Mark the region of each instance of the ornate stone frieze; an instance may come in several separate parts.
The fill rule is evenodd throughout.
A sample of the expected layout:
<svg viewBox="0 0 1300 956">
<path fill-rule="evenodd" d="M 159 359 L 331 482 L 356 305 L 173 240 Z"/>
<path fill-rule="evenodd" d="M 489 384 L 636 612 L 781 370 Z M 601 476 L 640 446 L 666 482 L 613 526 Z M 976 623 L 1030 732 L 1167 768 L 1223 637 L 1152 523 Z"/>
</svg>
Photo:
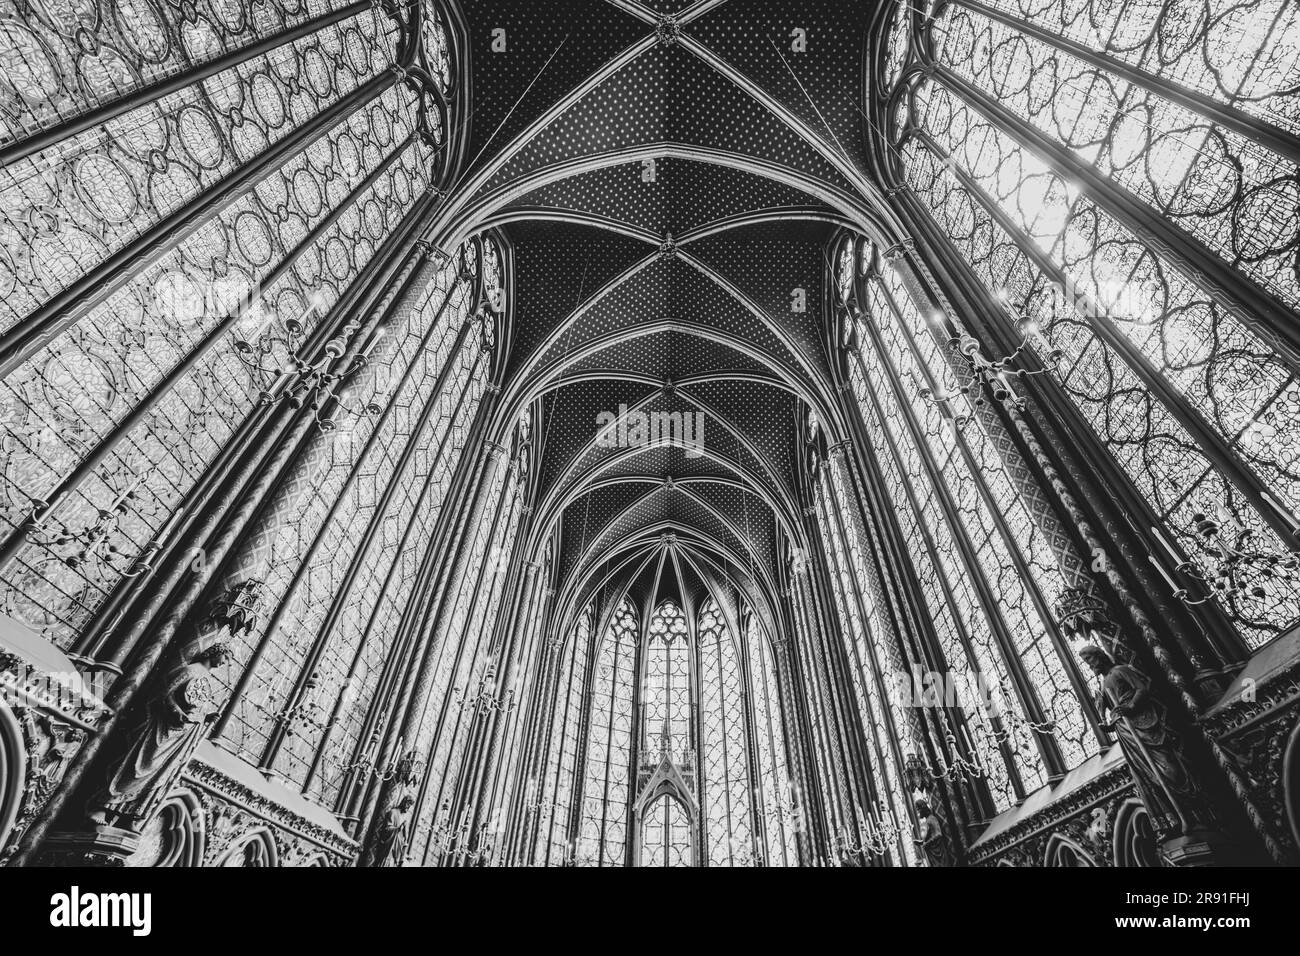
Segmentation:
<svg viewBox="0 0 1300 956">
<path fill-rule="evenodd" d="M 74 756 L 109 712 L 68 659 L 35 635 L 5 618 L 0 633 L 0 865 L 4 865 L 16 852 L 20 838 L 58 788 Z"/>
<path fill-rule="evenodd" d="M 1300 660 L 1293 659 L 1291 665 L 1254 678 L 1251 666 L 1238 678 L 1221 703 L 1210 711 L 1204 720 L 1205 729 L 1234 761 L 1248 788 L 1251 800 L 1258 809 L 1271 833 L 1293 864 L 1300 864 L 1300 845 L 1297 841 L 1296 826 L 1287 808 L 1285 766 L 1288 746 L 1300 723 Z"/>
<path fill-rule="evenodd" d="M 1060 799 L 1052 802 L 1038 812 L 1029 815 L 987 841 L 978 841 L 969 852 L 970 864 L 978 866 L 1046 866 L 1050 846 L 1064 842 L 1084 855 L 1077 865 L 1114 866 L 1112 850 L 1113 830 L 1119 807 L 1135 797 L 1133 781 L 1127 765 L 1121 761 L 1090 779 Z"/>
<path fill-rule="evenodd" d="M 195 756 L 182 774 L 182 783 L 196 794 L 202 809 L 207 837 L 203 865 L 250 865 L 230 857 L 245 849 L 253 838 L 274 843 L 274 853 L 268 856 L 249 856 L 262 862 L 249 862 L 253 865 L 304 866 L 320 865 L 337 866 L 351 865 L 358 852 L 357 843 L 276 800 L 268 793 L 250 786 Z"/>
</svg>

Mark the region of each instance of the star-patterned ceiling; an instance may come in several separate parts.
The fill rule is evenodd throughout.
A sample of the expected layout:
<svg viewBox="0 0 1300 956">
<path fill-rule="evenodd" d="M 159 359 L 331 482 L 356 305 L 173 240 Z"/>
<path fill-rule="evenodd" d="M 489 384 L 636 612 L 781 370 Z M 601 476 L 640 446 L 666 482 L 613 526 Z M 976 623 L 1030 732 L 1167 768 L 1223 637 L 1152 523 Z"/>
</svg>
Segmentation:
<svg viewBox="0 0 1300 956">
<path fill-rule="evenodd" d="M 557 587 L 570 606 L 627 592 L 700 596 L 707 590 L 731 607 L 739 589 L 763 615 L 774 614 L 781 564 L 790 547 L 807 547 L 797 489 L 802 427 L 809 410 L 830 415 L 834 385 L 822 321 L 828 241 L 838 227 L 869 223 L 879 205 L 863 154 L 865 12 L 842 2 L 775 3 L 758 0 L 587 0 L 555 7 L 518 0 L 464 0 L 473 82 L 470 136 L 463 167 L 440 212 L 439 232 L 454 237 L 496 226 L 511 246 L 513 267 L 512 329 L 501 389 L 504 422 L 526 406 L 539 409 L 538 540 L 558 534 Z M 611 442 L 600 416 L 624 410 L 702 422 L 698 445 Z"/>
</svg>

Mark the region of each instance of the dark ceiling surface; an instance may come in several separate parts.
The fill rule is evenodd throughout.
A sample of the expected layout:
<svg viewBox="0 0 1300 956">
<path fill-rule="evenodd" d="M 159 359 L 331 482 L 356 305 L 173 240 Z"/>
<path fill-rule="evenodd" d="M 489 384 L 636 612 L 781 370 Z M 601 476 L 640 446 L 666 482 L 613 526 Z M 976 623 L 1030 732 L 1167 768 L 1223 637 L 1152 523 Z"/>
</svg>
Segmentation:
<svg viewBox="0 0 1300 956">
<path fill-rule="evenodd" d="M 865 33 L 870 4 L 809 0 L 797 4 L 745 0 L 591 0 L 553 5 L 517 0 L 464 0 L 473 77 L 468 163 L 450 194 L 463 230 L 499 225 L 514 251 L 513 331 L 502 396 L 512 408 L 541 401 L 539 510 L 545 527 L 561 527 L 557 587 L 574 602 L 593 594 L 677 594 L 689 601 L 711 591 L 725 603 L 740 588 L 763 615 L 772 613 L 784 553 L 804 542 L 796 489 L 801 432 L 809 409 L 823 409 L 833 388 L 822 327 L 827 244 L 838 227 L 863 221 L 872 188 L 864 172 L 862 115 Z M 703 416 L 698 448 L 602 442 L 598 416 L 623 409 Z"/>
</svg>

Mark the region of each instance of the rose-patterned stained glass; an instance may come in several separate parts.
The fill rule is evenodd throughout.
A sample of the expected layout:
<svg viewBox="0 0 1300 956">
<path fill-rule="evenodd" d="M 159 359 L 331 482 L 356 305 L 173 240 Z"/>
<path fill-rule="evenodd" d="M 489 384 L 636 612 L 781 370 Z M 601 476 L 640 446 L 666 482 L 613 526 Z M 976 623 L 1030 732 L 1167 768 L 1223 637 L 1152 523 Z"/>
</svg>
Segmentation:
<svg viewBox="0 0 1300 956">
<path fill-rule="evenodd" d="M 329 106 L 382 73 L 393 59 L 392 42 L 371 10 L 254 58 L 0 168 L 0 229 L 13 261 L 12 292 L 0 299 L 0 329 L 7 330 L 114 253 L 120 251 L 172 213 L 212 197 L 283 140 L 317 122 Z M 290 181 L 290 194 L 277 196 L 308 216 L 318 214 L 326 198 L 319 182 L 306 170 L 298 170 Z M 341 54 L 350 42 L 358 47 L 352 60 Z M 392 138 L 392 129 L 377 130 L 383 138 Z"/>
<path fill-rule="evenodd" d="M 709 866 L 747 866 L 755 864 L 753 806 L 749 777 L 749 734 L 746 723 L 744 661 L 716 602 L 710 597 L 700 609 L 697 625 L 700 677 L 700 718 L 701 726 L 699 770 L 702 780 L 706 856 Z"/>
<path fill-rule="evenodd" d="M 581 614 L 570 638 L 565 644 L 557 674 L 556 697 L 549 736 L 547 765 L 541 792 L 538 832 L 539 836 L 534 862 L 540 865 L 559 865 L 570 852 L 571 840 L 569 829 L 574 796 L 581 784 L 577 765 L 582 743 L 582 718 L 587 686 L 587 663 L 590 651 L 593 609 L 589 604 Z"/>
<path fill-rule="evenodd" d="M 1028 314 L 1043 332 L 1035 349 L 1060 348 L 1063 387 L 1184 552 L 1213 568 L 1214 560 L 1195 533 L 1193 514 L 1208 514 L 1250 531 L 1264 549 L 1284 549 L 1300 505 L 1300 390 L 1294 362 L 1270 344 L 1269 319 L 1242 302 L 1236 289 L 1252 286 L 1275 301 L 1276 322 L 1295 322 L 1300 241 L 1300 187 L 1294 162 L 1280 158 L 1271 130 L 1295 133 L 1299 19 L 1293 6 L 1276 0 L 1197 3 L 1194 16 L 1160 14 L 1161 4 L 1113 4 L 1084 0 L 999 0 L 948 5 L 933 27 L 935 58 L 947 73 L 917 82 L 891 119 L 905 178 L 984 284 L 1008 299 L 1007 323 Z M 1223 602 L 1247 644 L 1258 647 L 1300 617 L 1300 594 L 1278 579 L 1260 579 L 1261 595 L 1246 591 Z M 1082 189 L 1071 165 L 1039 147 L 1036 136 L 1057 144 L 1109 182 Z M 1132 212 L 1143 205 L 1153 213 L 1136 232 Z M 1218 106 L 1203 106 L 1179 91 L 1210 97 Z M 1228 474 L 1210 463 L 1216 455 L 1233 462 Z"/>
<path fill-rule="evenodd" d="M 586 750 L 586 765 L 583 781 L 580 835 L 571 850 L 579 866 L 624 866 L 626 861 L 632 778 L 633 710 L 637 668 L 638 616 L 630 601 L 624 597 L 614 612 L 605 634 L 600 638 L 592 672 Z"/>
<path fill-rule="evenodd" d="M 641 822 L 639 865 L 645 867 L 690 867 L 695 865 L 692 843 L 690 819 L 686 810 L 676 798 L 666 795 L 656 800 L 644 813 Z"/>
<path fill-rule="evenodd" d="M 266 365 L 282 362 L 321 322 L 439 175 L 441 158 L 416 131 L 421 99 L 389 69 L 397 53 L 398 25 L 377 9 L 305 0 L 248 5 L 240 0 L 207 0 L 184 15 L 152 0 L 96 0 L 71 8 L 29 0 L 0 2 L 0 239 L 0 322 L 11 345 L 0 390 L 0 438 L 7 452 L 0 488 L 0 536 L 15 542 L 17 527 L 50 500 L 54 507 L 0 571 L 0 608 L 63 647 L 77 650 L 78 636 L 172 515 L 253 406 L 267 379 L 243 361 L 237 344 L 247 342 Z M 115 254 L 126 261 L 97 280 L 92 272 Z M 223 54 L 233 54 L 221 71 L 204 66 Z M 150 93 L 163 80 L 176 87 L 161 98 Z M 255 43 L 265 49 L 238 60 L 238 51 Z M 94 109 L 96 124 L 77 119 Z"/>
<path fill-rule="evenodd" d="M 1300 57 L 1300 10 L 1287 0 L 1213 0 L 1184 6 L 1155 2 L 1119 4 L 1098 0 L 983 0 L 983 6 L 1028 22 L 1081 47 L 1094 50 L 1153 77 L 1167 80 L 1289 131 L 1300 132 Z"/>
<path fill-rule="evenodd" d="M 785 728 L 782 717 L 779 678 L 771 650 L 755 616 L 750 614 L 746 629 L 746 642 L 750 662 L 755 733 L 753 751 L 758 780 L 755 788 L 755 803 L 762 817 L 763 866 L 794 866 L 798 864 L 796 838 L 801 818 L 786 752 Z"/>
<path fill-rule="evenodd" d="M 649 624 L 642 679 L 642 752 L 648 754 L 658 753 L 665 745 L 674 757 L 693 752 L 692 718 L 694 702 L 690 661 L 692 651 L 689 629 L 684 612 L 674 601 L 664 601 L 654 610 Z"/>
<path fill-rule="evenodd" d="M 149 0 L 96 0 L 75 4 L 50 3 L 39 0 L 7 0 L 0 4 L 0 44 L 6 53 L 0 87 L 0 147 L 143 89 L 299 27 L 331 19 L 350 5 L 342 0 L 277 0 L 256 4 L 248 0 L 214 0 L 194 5 L 186 18 L 176 17 L 165 4 Z M 332 56 L 342 55 L 354 61 L 364 58 L 362 37 L 348 37 L 346 43 L 311 61 L 316 75 L 326 70 Z"/>
<path fill-rule="evenodd" d="M 1300 302 L 1300 279 L 1295 266 L 1300 241 L 1300 182 L 1295 165 L 1261 144 L 1214 123 L 1152 91 L 1123 80 L 1058 48 L 980 13 L 956 6 L 948 8 L 934 26 L 937 58 L 967 82 L 994 95 L 1000 104 L 1036 129 L 1071 149 L 1081 160 L 1141 200 L 1293 308 Z"/>
</svg>

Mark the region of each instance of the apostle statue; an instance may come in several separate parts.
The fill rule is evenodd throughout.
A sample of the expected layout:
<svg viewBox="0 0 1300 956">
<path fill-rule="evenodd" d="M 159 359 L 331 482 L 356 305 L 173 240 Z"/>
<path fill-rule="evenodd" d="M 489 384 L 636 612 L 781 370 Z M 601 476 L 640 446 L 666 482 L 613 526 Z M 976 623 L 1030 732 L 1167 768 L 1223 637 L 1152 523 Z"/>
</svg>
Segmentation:
<svg viewBox="0 0 1300 956">
<path fill-rule="evenodd" d="M 157 692 L 148 700 L 142 718 L 129 737 L 127 748 L 109 769 L 107 784 L 88 802 L 89 818 L 92 823 L 140 831 L 159 807 L 218 711 L 217 691 L 212 671 L 224 665 L 232 654 L 228 644 L 221 642 L 200 644 L 167 672 Z"/>
<path fill-rule="evenodd" d="M 415 801 L 414 796 L 408 792 L 403 795 L 384 817 L 376 837 L 375 867 L 402 867 L 405 861 L 409 839 L 410 813 Z"/>
<path fill-rule="evenodd" d="M 918 835 L 914 842 L 922 854 L 927 866 L 934 867 L 950 867 L 954 865 L 954 858 L 944 826 L 938 815 L 933 810 L 926 799 L 917 799 L 915 805 L 916 812 L 919 819 Z"/>
<path fill-rule="evenodd" d="M 1086 645 L 1079 652 L 1081 658 L 1102 680 L 1096 699 L 1097 710 L 1105 721 L 1108 712 L 1112 720 L 1104 727 L 1116 734 L 1140 796 L 1161 839 L 1214 825 L 1204 812 L 1199 788 L 1184 758 L 1179 737 L 1170 727 L 1165 707 L 1153 693 L 1148 678 L 1134 665 L 1116 663 L 1108 653 L 1095 645 Z"/>
</svg>

